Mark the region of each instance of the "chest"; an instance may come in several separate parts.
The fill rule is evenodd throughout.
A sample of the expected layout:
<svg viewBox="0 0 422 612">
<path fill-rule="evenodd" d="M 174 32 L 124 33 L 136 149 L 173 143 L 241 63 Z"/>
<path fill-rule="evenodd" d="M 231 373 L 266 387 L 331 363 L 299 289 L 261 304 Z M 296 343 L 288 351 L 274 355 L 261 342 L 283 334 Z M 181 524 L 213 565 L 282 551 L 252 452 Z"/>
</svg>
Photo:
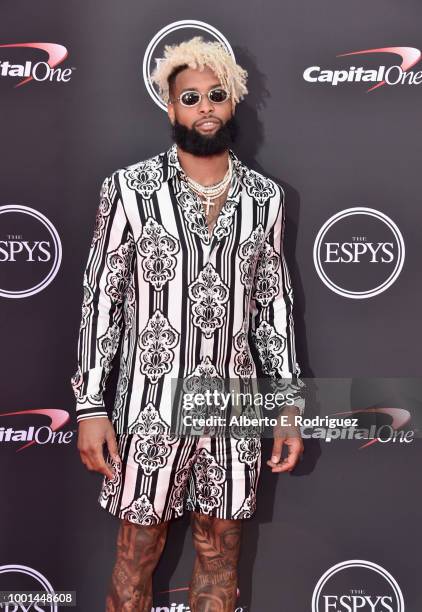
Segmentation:
<svg viewBox="0 0 422 612">
<path fill-rule="evenodd" d="M 202 204 L 203 206 L 206 223 L 210 236 L 211 237 L 214 227 L 224 205 L 226 204 L 229 191 L 229 187 L 228 185 L 224 192 L 218 197 L 211 200 L 206 198 L 202 199 Z"/>
<path fill-rule="evenodd" d="M 208 206 L 200 196 L 193 194 L 191 190 L 185 188 L 183 183 L 175 178 L 161 184 L 147 200 L 133 190 L 124 190 L 123 197 L 126 213 L 135 242 L 137 255 L 144 262 L 152 256 L 164 268 L 176 259 L 183 267 L 185 273 L 190 276 L 191 268 L 199 269 L 208 261 L 219 260 L 227 266 L 234 266 L 237 258 L 253 257 L 260 247 L 269 222 L 269 202 L 262 206 L 238 181 L 232 184 Z"/>
</svg>

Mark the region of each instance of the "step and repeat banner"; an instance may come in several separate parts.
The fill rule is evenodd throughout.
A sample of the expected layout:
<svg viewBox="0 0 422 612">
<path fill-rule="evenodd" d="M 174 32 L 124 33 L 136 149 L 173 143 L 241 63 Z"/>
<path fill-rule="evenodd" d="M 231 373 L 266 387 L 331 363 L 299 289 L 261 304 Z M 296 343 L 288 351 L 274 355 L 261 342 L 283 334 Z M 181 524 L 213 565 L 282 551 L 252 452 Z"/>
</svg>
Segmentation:
<svg viewBox="0 0 422 612">
<path fill-rule="evenodd" d="M 154 1 L 20 2 L 0 6 L 0 82 L 2 137 L 0 211 L 1 402 L 0 409 L 1 497 L 0 591 L 35 591 L 47 594 L 37 602 L 0 600 L 2 611 L 59 610 L 73 597 L 74 610 L 99 612 L 105 609 L 105 598 L 115 559 L 119 520 L 97 504 L 103 475 L 85 470 L 78 454 L 74 396 L 69 379 L 75 371 L 82 298 L 82 276 L 94 228 L 101 183 L 113 171 L 166 150 L 171 144 L 170 120 L 149 77 L 165 47 L 197 35 L 222 42 L 248 74 L 248 94 L 235 110 L 241 128 L 235 150 L 242 162 L 282 184 L 286 193 L 285 254 L 293 282 L 297 358 L 310 392 L 305 415 L 309 419 L 328 414 L 359 416 L 359 429 L 312 420 L 302 430 L 306 452 L 293 472 L 276 475 L 266 466 L 273 440 L 264 438 L 256 516 L 244 521 L 237 612 L 419 612 L 422 608 L 419 568 L 421 510 L 419 417 L 422 396 L 421 361 L 421 168 L 422 5 L 414 1 L 375 0 L 368 2 L 257 0 L 207 3 Z M 165 549 L 154 576 L 154 612 L 189 612 L 188 589 L 194 558 L 188 513 L 171 524 Z M 107 409 L 112 409 L 118 370 L 116 361 L 106 392 Z M 54 592 L 65 594 L 57 602 L 46 596 Z"/>
</svg>

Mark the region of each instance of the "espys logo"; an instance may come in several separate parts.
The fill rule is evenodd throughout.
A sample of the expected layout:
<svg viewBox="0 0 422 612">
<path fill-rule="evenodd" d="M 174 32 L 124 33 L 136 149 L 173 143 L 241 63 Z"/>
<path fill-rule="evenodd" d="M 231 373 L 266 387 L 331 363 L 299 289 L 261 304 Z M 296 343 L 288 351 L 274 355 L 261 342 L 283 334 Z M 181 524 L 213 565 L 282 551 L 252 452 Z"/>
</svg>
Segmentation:
<svg viewBox="0 0 422 612">
<path fill-rule="evenodd" d="M 38 211 L 24 205 L 6 205 L 0 207 L 0 261 L 1 277 L 0 296 L 8 298 L 22 298 L 31 296 L 43 290 L 53 281 L 60 267 L 62 255 L 62 248 L 60 239 L 57 231 L 49 219 Z"/>
<path fill-rule="evenodd" d="M 15 88 L 19 87 L 28 83 L 33 80 L 40 82 L 69 82 L 74 68 L 57 68 L 68 56 L 67 48 L 62 45 L 54 43 L 38 42 L 31 42 L 29 43 L 22 43 L 4 44 L 0 45 L 0 78 L 23 79 L 15 84 Z M 27 59 L 22 63 L 14 63 L 9 59 L 5 59 L 1 50 L 6 48 L 13 49 L 21 48 L 39 51 L 43 52 L 43 57 L 46 53 L 48 58 L 38 61 Z"/>
<path fill-rule="evenodd" d="M 325 572 L 318 582 L 314 590 L 312 598 L 312 612 L 405 612 L 404 599 L 400 588 L 394 577 L 386 570 L 378 564 L 364 560 L 355 559 L 338 563 Z M 351 588 L 345 588 L 345 584 L 349 584 Z"/>
<path fill-rule="evenodd" d="M 150 77 L 151 73 L 156 66 L 151 64 L 154 58 L 159 61 L 160 52 L 157 52 L 158 49 L 162 50 L 165 44 L 170 44 L 170 38 L 173 45 L 187 38 L 184 32 L 178 41 L 179 30 L 199 30 L 201 34 L 206 33 L 211 40 L 216 40 L 224 45 L 234 60 L 235 58 L 233 51 L 228 41 L 221 32 L 211 25 L 201 21 L 193 20 L 181 20 L 169 24 L 163 28 L 156 34 L 148 45 L 143 58 L 143 77 L 146 88 L 151 97 L 158 106 L 165 111 L 167 111 L 167 107 L 159 95 L 152 82 Z M 198 32 L 194 32 L 193 35 L 198 35 Z"/>
<path fill-rule="evenodd" d="M 382 47 L 362 50 L 339 54 L 335 57 L 341 57 L 361 55 L 382 54 L 391 54 L 400 56 L 402 61 L 400 65 L 396 64 L 388 67 L 383 64 L 379 65 L 374 69 L 369 69 L 362 66 L 350 66 L 346 69 L 323 69 L 319 66 L 315 65 L 307 67 L 303 73 L 304 80 L 310 83 L 316 83 L 327 84 L 333 86 L 337 86 L 341 83 L 354 83 L 358 82 L 371 83 L 376 83 L 367 89 L 368 93 L 387 84 L 392 86 L 397 85 L 418 85 L 422 83 L 422 71 L 410 71 L 409 69 L 419 62 L 422 54 L 419 49 L 412 47 Z"/>
<path fill-rule="evenodd" d="M 373 297 L 388 289 L 397 279 L 402 269 L 405 256 L 405 247 L 402 235 L 396 224 L 385 213 L 366 207 L 354 207 L 340 211 L 327 220 L 317 234 L 314 245 L 313 258 L 316 270 L 323 283 L 334 292 L 347 298 L 362 299 Z"/>
<path fill-rule="evenodd" d="M 18 448 L 17 452 L 36 444 L 40 445 L 51 444 L 70 444 L 74 435 L 74 431 L 59 431 L 70 419 L 69 413 L 61 409 L 29 409 L 29 410 L 0 413 L 0 444 L 22 442 L 27 442 Z M 7 426 L 2 426 L 6 417 L 20 418 L 24 415 L 39 415 L 49 418 L 49 425 L 31 426 L 26 426 L 23 428 Z"/>
<path fill-rule="evenodd" d="M 54 597 L 55 591 L 52 585 L 46 577 L 36 570 L 28 566 L 17 564 L 0 565 L 0 591 L 8 592 L 19 591 L 29 591 L 39 593 L 41 599 L 45 595 L 45 602 Z M 40 598 L 39 603 L 23 603 L 0 603 L 0 609 L 6 612 L 27 612 L 30 610 L 34 612 L 58 612 L 58 605 L 53 601 L 40 603 Z"/>
</svg>

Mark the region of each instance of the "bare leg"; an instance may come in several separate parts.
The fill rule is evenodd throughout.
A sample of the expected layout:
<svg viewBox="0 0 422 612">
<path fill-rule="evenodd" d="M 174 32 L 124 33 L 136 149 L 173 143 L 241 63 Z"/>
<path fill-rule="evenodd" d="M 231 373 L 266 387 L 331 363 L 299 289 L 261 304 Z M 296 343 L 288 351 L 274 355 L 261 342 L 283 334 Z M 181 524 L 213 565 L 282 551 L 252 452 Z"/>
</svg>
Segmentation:
<svg viewBox="0 0 422 612">
<path fill-rule="evenodd" d="M 150 612 L 152 605 L 152 574 L 160 558 L 165 544 L 169 521 L 157 525 L 147 526 L 139 526 L 122 518 L 117 540 L 117 554 L 106 600 L 106 612 Z"/>
<path fill-rule="evenodd" d="M 195 561 L 189 592 L 189 604 L 192 612 L 233 612 L 235 608 L 237 591 L 237 569 L 240 547 L 242 520 L 225 520 L 207 516 L 196 512 L 192 512 L 192 536 L 197 555 Z"/>
</svg>

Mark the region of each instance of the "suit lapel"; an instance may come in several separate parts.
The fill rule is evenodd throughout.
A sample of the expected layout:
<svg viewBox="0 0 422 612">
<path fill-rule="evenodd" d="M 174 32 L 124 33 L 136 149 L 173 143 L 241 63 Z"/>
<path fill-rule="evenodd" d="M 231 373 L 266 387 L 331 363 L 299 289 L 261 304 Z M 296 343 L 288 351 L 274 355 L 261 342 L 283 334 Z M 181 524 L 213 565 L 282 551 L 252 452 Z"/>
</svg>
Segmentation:
<svg viewBox="0 0 422 612">
<path fill-rule="evenodd" d="M 210 245 L 210 251 L 220 242 L 227 238 L 233 229 L 233 220 L 236 209 L 240 205 L 243 188 L 243 180 L 244 174 L 247 169 L 230 148 L 229 153 L 233 163 L 233 175 L 226 201 L 220 211 L 210 236 L 206 222 L 206 217 L 200 197 L 193 193 L 180 178 L 182 171 L 177 154 L 177 147 L 175 142 L 167 152 L 165 161 L 167 168 L 167 180 L 175 177 L 175 194 L 178 205 L 182 211 L 185 222 L 189 230 L 199 238 L 202 244 Z"/>
</svg>

